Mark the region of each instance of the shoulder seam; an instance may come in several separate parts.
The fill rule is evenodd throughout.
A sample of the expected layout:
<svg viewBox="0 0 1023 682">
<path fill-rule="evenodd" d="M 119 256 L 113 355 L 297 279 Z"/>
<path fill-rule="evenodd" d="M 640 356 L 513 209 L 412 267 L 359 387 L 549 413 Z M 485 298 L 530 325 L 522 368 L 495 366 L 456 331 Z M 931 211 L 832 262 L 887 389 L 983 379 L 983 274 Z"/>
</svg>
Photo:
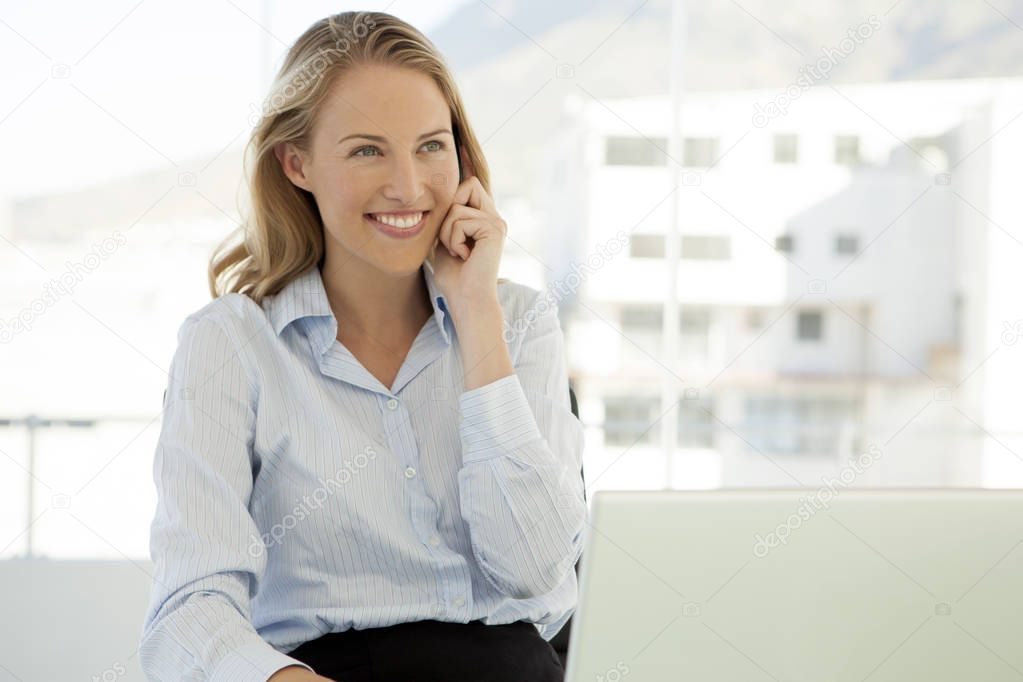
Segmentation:
<svg viewBox="0 0 1023 682">
<path fill-rule="evenodd" d="M 203 321 L 207 321 L 214 325 L 222 333 L 229 342 L 233 353 L 240 363 L 245 374 L 247 386 L 253 406 L 255 406 L 255 399 L 258 393 L 254 373 L 241 350 L 236 334 L 224 324 L 218 317 L 208 312 L 197 316 L 197 312 L 189 316 L 190 319 L 194 318 L 197 324 Z M 218 372 L 220 368 L 216 368 L 215 372 Z"/>
</svg>

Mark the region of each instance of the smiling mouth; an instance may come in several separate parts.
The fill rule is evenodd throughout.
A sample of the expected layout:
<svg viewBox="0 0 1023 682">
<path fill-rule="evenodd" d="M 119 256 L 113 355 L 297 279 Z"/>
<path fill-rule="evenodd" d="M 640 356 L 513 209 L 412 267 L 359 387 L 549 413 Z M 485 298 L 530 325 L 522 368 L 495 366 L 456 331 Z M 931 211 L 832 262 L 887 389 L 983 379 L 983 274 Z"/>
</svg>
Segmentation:
<svg viewBox="0 0 1023 682">
<path fill-rule="evenodd" d="M 377 222 L 395 229 L 410 229 L 417 226 L 421 222 L 428 216 L 429 211 L 417 211 L 415 212 L 389 213 L 367 213 L 365 216 Z"/>
</svg>

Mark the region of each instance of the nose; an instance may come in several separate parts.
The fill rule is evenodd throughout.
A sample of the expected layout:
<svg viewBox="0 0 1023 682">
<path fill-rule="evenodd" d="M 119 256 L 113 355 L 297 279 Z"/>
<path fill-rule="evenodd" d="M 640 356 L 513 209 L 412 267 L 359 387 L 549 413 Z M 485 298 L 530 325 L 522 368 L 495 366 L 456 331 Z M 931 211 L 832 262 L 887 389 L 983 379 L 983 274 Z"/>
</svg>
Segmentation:
<svg viewBox="0 0 1023 682">
<path fill-rule="evenodd" d="M 391 181 L 387 186 L 386 195 L 405 206 L 413 206 L 422 194 L 423 188 L 416 159 L 402 155 L 396 154 L 392 156 L 394 163 L 390 169 Z"/>
</svg>

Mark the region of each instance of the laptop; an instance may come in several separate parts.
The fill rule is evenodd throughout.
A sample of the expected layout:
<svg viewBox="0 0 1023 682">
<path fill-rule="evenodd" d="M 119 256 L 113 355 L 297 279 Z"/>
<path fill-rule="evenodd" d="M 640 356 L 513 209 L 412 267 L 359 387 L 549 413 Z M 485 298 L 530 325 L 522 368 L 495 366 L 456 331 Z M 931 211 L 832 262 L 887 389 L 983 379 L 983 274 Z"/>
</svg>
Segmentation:
<svg viewBox="0 0 1023 682">
<path fill-rule="evenodd" d="M 597 492 L 593 499 L 580 570 L 580 599 L 570 635 L 566 682 L 772 682 L 1023 681 L 1023 491 L 962 489 L 856 490 L 757 490 Z"/>
</svg>

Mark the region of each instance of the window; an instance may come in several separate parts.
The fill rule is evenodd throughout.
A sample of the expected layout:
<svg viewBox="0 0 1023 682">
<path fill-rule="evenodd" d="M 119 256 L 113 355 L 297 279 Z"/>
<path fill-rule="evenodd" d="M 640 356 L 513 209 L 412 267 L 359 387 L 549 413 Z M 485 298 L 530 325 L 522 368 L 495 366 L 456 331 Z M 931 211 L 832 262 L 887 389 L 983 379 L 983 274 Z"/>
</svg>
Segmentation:
<svg viewBox="0 0 1023 682">
<path fill-rule="evenodd" d="M 657 409 L 660 403 L 659 397 L 626 395 L 628 396 L 605 396 L 604 401 L 605 414 L 604 425 L 605 444 L 626 447 L 636 444 L 652 444 L 659 440 L 659 430 L 654 422 L 660 414 Z"/>
<path fill-rule="evenodd" d="M 682 237 L 680 258 L 694 260 L 728 260 L 730 256 L 730 238 L 726 236 L 703 236 L 687 235 Z"/>
<path fill-rule="evenodd" d="M 715 420 L 713 416 L 713 404 L 703 405 L 698 401 L 685 399 L 679 402 L 678 427 L 678 443 L 681 448 L 713 448 Z"/>
<path fill-rule="evenodd" d="M 683 235 L 681 239 L 680 258 L 692 260 L 728 260 L 730 256 L 730 237 L 723 236 Z M 630 238 L 629 255 L 634 258 L 664 258 L 666 254 L 666 239 L 665 235 L 643 234 L 635 234 Z"/>
<path fill-rule="evenodd" d="M 787 234 L 776 236 L 775 243 L 775 247 L 777 251 L 784 253 L 793 253 L 795 249 L 795 240 L 794 236 Z"/>
<path fill-rule="evenodd" d="M 706 336 L 709 330 L 710 322 L 710 310 L 706 308 L 686 305 L 681 307 L 679 312 L 680 330 L 683 335 L 697 335 Z"/>
<path fill-rule="evenodd" d="M 661 332 L 663 324 L 663 308 L 661 304 L 634 303 L 626 305 L 621 308 L 620 319 L 623 331 L 647 332 L 652 331 Z M 684 305 L 679 307 L 679 329 L 682 336 L 693 336 L 706 337 L 709 331 L 711 314 L 710 308 Z"/>
<path fill-rule="evenodd" d="M 718 142 L 717 138 L 709 137 L 688 137 L 684 139 L 684 165 L 694 167 L 708 167 L 714 164 L 717 158 L 717 152 Z"/>
<path fill-rule="evenodd" d="M 798 158 L 798 137 L 793 134 L 778 134 L 774 136 L 774 163 L 779 164 L 792 164 L 797 162 Z"/>
<path fill-rule="evenodd" d="M 860 161 L 860 157 L 859 138 L 856 136 L 837 136 L 835 139 L 835 163 L 845 165 L 857 165 Z"/>
<path fill-rule="evenodd" d="M 666 251 L 666 241 L 664 235 L 646 234 L 633 234 L 630 238 L 629 244 L 630 252 L 630 257 L 637 258 L 664 258 Z"/>
<path fill-rule="evenodd" d="M 705 308 L 688 305 L 684 305 L 678 310 L 679 333 L 679 353 L 687 362 L 696 363 L 705 363 L 710 352 L 710 308 Z"/>
<path fill-rule="evenodd" d="M 773 454 L 833 456 L 839 452 L 844 428 L 857 417 L 858 404 L 855 399 L 830 396 L 797 396 L 753 395 L 746 398 L 745 403 L 746 420 L 742 428 L 742 436 L 753 450 Z M 849 433 L 854 439 L 851 445 L 856 446 L 854 433 Z"/>
<path fill-rule="evenodd" d="M 823 313 L 819 311 L 803 311 L 798 314 L 797 333 L 797 338 L 801 341 L 815 341 L 822 339 L 823 323 Z"/>
<path fill-rule="evenodd" d="M 663 323 L 663 307 L 658 304 L 633 304 L 622 307 L 621 312 L 621 324 L 624 331 L 642 332 L 661 331 Z"/>
<path fill-rule="evenodd" d="M 836 235 L 835 244 L 835 253 L 838 255 L 855 255 L 859 250 L 857 235 L 844 234 Z"/>
<path fill-rule="evenodd" d="M 605 444 L 626 447 L 636 444 L 657 444 L 660 439 L 660 398 L 656 396 L 605 396 L 604 401 L 605 414 L 604 427 Z M 681 400 L 678 405 L 678 443 L 681 448 L 713 448 L 714 422 L 712 404 L 706 405 L 694 400 Z"/>
<path fill-rule="evenodd" d="M 756 331 L 760 329 L 764 326 L 763 311 L 757 308 L 750 308 L 746 310 L 745 320 L 746 328 L 750 331 Z"/>
<path fill-rule="evenodd" d="M 617 137 L 613 136 L 606 138 L 605 155 L 605 164 L 609 166 L 662 166 L 666 164 L 666 157 L 667 139 L 662 137 L 649 138 L 639 137 Z"/>
</svg>

